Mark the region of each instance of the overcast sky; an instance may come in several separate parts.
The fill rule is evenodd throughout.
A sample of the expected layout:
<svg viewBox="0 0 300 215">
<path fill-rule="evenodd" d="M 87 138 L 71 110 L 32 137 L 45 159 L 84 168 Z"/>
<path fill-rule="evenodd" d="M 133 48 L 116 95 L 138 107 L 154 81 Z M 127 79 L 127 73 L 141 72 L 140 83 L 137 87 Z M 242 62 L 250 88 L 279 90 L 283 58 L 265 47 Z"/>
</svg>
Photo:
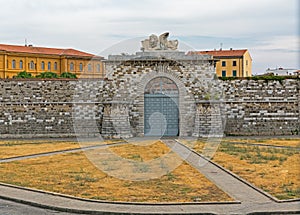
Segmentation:
<svg viewBox="0 0 300 215">
<path fill-rule="evenodd" d="M 253 59 L 253 74 L 263 73 L 267 68 L 284 67 L 300 69 L 299 58 L 299 0 L 168 0 L 29 0 L 0 0 L 1 9 L 0 18 L 0 43 L 24 45 L 25 37 L 29 43 L 37 46 L 73 48 L 96 54 L 105 55 L 109 52 L 114 52 L 118 51 L 132 53 L 139 50 L 139 41 L 153 33 L 158 35 L 169 30 L 171 39 L 178 39 L 181 44 L 186 43 L 190 48 L 179 46 L 184 50 L 188 49 L 199 50 L 219 49 L 222 43 L 223 50 L 231 48 L 237 49 L 248 48 Z M 117 47 L 121 41 L 120 49 L 111 49 L 110 47 Z"/>
</svg>

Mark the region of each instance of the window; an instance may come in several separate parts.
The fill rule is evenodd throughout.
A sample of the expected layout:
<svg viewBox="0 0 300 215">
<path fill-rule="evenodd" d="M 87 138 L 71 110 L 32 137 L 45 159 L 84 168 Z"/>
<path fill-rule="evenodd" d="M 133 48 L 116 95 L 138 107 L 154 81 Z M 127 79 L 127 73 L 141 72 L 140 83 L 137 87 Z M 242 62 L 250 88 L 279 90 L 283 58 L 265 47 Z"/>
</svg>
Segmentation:
<svg viewBox="0 0 300 215">
<path fill-rule="evenodd" d="M 83 70 L 83 65 L 84 64 L 80 63 L 79 68 L 80 72 L 84 71 Z"/>
<path fill-rule="evenodd" d="M 41 63 L 41 70 L 45 70 L 45 64 L 43 60 Z"/>
<path fill-rule="evenodd" d="M 237 76 L 237 71 L 235 70 L 232 71 L 232 76 L 235 77 Z"/>
<path fill-rule="evenodd" d="M 31 61 L 29 65 L 30 70 L 34 70 L 35 69 L 35 65 L 33 61 Z"/>
<path fill-rule="evenodd" d="M 246 60 L 246 66 L 248 66 L 248 60 Z"/>
<path fill-rule="evenodd" d="M 51 62 L 48 62 L 48 71 L 52 70 L 51 69 Z"/>
<path fill-rule="evenodd" d="M 23 62 L 24 61 L 20 60 L 19 65 L 19 69 L 23 69 Z"/>
<path fill-rule="evenodd" d="M 57 71 L 57 62 L 55 62 L 54 65 L 54 70 Z"/>
<path fill-rule="evenodd" d="M 92 65 L 90 64 L 88 64 L 88 72 L 91 72 L 92 70 Z"/>
<path fill-rule="evenodd" d="M 224 69 L 222 72 L 222 77 L 226 77 L 226 71 Z"/>
<path fill-rule="evenodd" d="M 16 67 L 16 61 L 14 60 L 12 60 L 12 69 L 15 69 Z"/>
<path fill-rule="evenodd" d="M 100 64 L 97 64 L 97 72 L 100 72 Z"/>
<path fill-rule="evenodd" d="M 237 66 L 237 62 L 235 61 L 234 60 L 232 66 Z"/>
<path fill-rule="evenodd" d="M 74 69 L 74 64 L 72 63 L 70 63 L 70 71 L 73 71 Z"/>
<path fill-rule="evenodd" d="M 222 61 L 222 67 L 226 67 L 226 61 Z"/>
</svg>

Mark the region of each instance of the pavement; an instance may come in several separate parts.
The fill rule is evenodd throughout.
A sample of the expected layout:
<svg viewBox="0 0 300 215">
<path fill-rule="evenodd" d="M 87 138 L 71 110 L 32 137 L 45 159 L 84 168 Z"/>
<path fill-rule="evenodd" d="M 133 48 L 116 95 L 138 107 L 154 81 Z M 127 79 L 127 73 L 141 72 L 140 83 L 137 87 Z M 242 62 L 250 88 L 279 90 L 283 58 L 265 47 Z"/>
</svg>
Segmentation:
<svg viewBox="0 0 300 215">
<path fill-rule="evenodd" d="M 11 201 L 0 199 L 0 214 L 3 215 L 72 215 L 70 214 L 75 215 L 74 213 L 61 212 L 47 209 L 36 207 L 24 204 L 18 203 Z"/>
<path fill-rule="evenodd" d="M 77 198 L 70 196 L 30 189 L 4 184 L 0 184 L 0 215 L 5 214 L 1 201 L 16 202 L 11 204 L 21 203 L 32 209 L 36 207 L 50 210 L 48 214 L 54 213 L 52 211 L 62 212 L 68 214 L 72 213 L 83 214 L 300 214 L 300 201 L 283 202 L 279 201 L 231 173 L 180 143 L 172 139 L 166 139 L 162 141 L 187 162 L 203 174 L 220 188 L 237 201 L 224 203 L 180 203 L 158 204 L 136 203 L 129 203 L 125 202 L 121 203 L 109 202 Z"/>
</svg>

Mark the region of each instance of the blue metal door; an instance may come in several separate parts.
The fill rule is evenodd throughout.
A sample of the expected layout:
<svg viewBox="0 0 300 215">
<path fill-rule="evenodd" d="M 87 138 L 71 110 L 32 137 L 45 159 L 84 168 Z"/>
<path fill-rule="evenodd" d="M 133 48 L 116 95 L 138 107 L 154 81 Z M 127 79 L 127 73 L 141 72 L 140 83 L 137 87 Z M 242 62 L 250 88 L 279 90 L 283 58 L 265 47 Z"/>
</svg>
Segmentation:
<svg viewBox="0 0 300 215">
<path fill-rule="evenodd" d="M 177 87 L 174 82 L 169 79 L 163 78 L 158 78 L 153 80 L 146 86 L 152 86 L 149 88 L 146 87 L 144 99 L 144 130 L 145 136 L 175 136 L 179 135 L 179 121 L 178 98 L 178 91 Z"/>
</svg>

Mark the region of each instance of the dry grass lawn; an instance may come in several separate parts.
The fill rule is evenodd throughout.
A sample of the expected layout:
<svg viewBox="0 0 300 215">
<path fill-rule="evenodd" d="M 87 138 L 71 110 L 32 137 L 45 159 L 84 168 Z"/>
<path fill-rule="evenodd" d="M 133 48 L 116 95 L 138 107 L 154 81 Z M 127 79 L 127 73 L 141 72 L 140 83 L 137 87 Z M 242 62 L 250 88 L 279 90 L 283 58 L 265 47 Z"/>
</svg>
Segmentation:
<svg viewBox="0 0 300 215">
<path fill-rule="evenodd" d="M 283 149 L 255 146 L 250 146 L 238 145 L 230 143 L 225 143 L 220 146 L 218 151 L 213 158 L 213 160 L 233 172 L 279 199 L 287 199 L 300 198 L 300 155 L 299 151 L 292 149 Z"/>
<path fill-rule="evenodd" d="M 255 146 L 255 144 L 264 145 L 299 147 L 300 145 L 300 139 L 295 138 L 291 139 L 278 139 L 274 138 L 270 139 L 246 139 L 226 138 L 223 139 L 213 157 L 213 161 L 221 165 L 245 179 L 251 183 L 280 199 L 289 199 L 300 198 L 300 152 L 295 148 L 273 148 L 265 146 Z M 197 152 L 206 154 L 212 145 L 206 143 L 204 139 L 202 140 L 198 140 L 191 143 L 185 143 Z M 252 145 L 247 145 L 248 143 Z"/>
<path fill-rule="evenodd" d="M 80 152 L 24 160 L 16 162 L 4 163 L 0 164 L 0 181 L 13 184 L 66 194 L 87 198 L 105 200 L 120 201 L 143 202 L 190 202 L 197 201 L 201 202 L 220 201 L 228 201 L 233 200 L 228 195 L 219 189 L 211 182 L 187 163 L 183 162 L 179 167 L 159 178 L 145 181 L 137 181 L 123 180 L 110 176 L 97 168 L 87 158 L 83 152 Z M 136 161 L 144 161 L 154 159 L 169 153 L 169 149 L 159 141 L 150 146 L 131 145 L 133 144 L 111 147 L 111 150 L 118 155 Z"/>
<path fill-rule="evenodd" d="M 229 139 L 225 138 L 223 142 L 241 143 L 246 143 L 263 145 L 267 145 L 282 146 L 296 147 L 300 147 L 300 139 L 298 138 L 285 138 L 267 139 L 247 139 Z"/>
<path fill-rule="evenodd" d="M 109 144 L 117 142 L 118 141 L 113 141 L 93 142 L 79 143 L 75 141 L 67 141 L 47 140 L 0 140 L 0 159 L 8 158 L 13 157 L 20 156 L 24 156 L 34 154 L 43 153 L 62 150 L 74 149 L 79 148 L 83 146 L 88 146 L 100 144 Z"/>
</svg>

